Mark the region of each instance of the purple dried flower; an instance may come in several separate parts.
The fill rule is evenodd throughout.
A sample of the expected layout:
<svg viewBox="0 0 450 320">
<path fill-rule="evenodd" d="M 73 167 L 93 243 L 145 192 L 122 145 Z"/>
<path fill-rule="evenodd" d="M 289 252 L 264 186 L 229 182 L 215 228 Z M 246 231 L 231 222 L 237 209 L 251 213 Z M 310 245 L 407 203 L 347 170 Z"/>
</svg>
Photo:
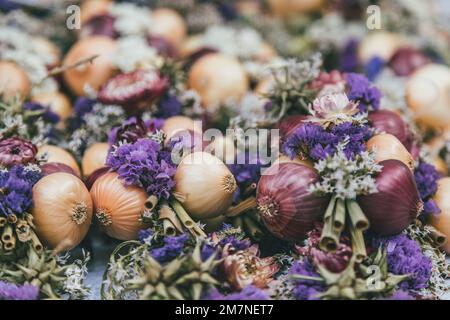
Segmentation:
<svg viewBox="0 0 450 320">
<path fill-rule="evenodd" d="M 119 142 L 128 143 L 133 143 L 137 141 L 137 140 L 146 136 L 148 130 L 143 120 L 135 117 L 131 117 L 123 123 L 120 127 L 116 127 L 112 129 L 108 136 L 108 141 L 111 146 Z"/>
<path fill-rule="evenodd" d="M 340 69 L 344 72 L 355 72 L 358 67 L 358 57 L 357 53 L 358 47 L 359 44 L 357 40 L 353 39 L 350 39 L 344 46 L 340 54 Z"/>
<path fill-rule="evenodd" d="M 381 71 L 382 71 L 385 64 L 384 60 L 383 60 L 379 57 L 374 57 L 369 60 L 369 61 L 365 66 L 365 72 L 367 76 L 370 81 L 374 81 Z"/>
<path fill-rule="evenodd" d="M 39 292 L 38 288 L 30 284 L 25 284 L 21 286 L 18 286 L 12 283 L 5 282 L 0 280 L 0 300 L 37 300 Z"/>
<path fill-rule="evenodd" d="M 28 118 L 29 122 L 33 122 L 37 120 L 37 118 L 42 117 L 42 119 L 46 122 L 53 124 L 57 124 L 60 120 L 60 116 L 52 111 L 47 105 L 46 107 L 38 103 L 32 102 L 28 102 L 23 105 L 23 109 L 25 110 L 34 111 L 42 111 L 42 114 L 38 116 L 34 117 L 30 117 Z"/>
<path fill-rule="evenodd" d="M 348 95 L 349 99 L 355 101 L 359 103 L 358 107 L 364 112 L 372 110 L 378 110 L 380 106 L 381 92 L 375 87 L 374 87 L 366 77 L 360 74 L 352 73 L 347 73 L 346 77 L 348 88 Z"/>
<path fill-rule="evenodd" d="M 381 299 L 382 300 L 416 300 L 413 296 L 412 297 L 408 291 L 400 290 L 396 290 L 391 296 Z"/>
<path fill-rule="evenodd" d="M 150 132 L 154 132 L 158 130 L 161 130 L 164 125 L 165 120 L 160 118 L 154 118 L 150 120 L 147 120 L 145 123 Z"/>
<path fill-rule="evenodd" d="M 172 95 L 169 95 L 160 101 L 159 109 L 158 116 L 159 116 L 164 119 L 174 116 L 178 115 L 181 113 L 182 105 L 178 98 L 177 97 Z"/>
<path fill-rule="evenodd" d="M 294 296 L 297 300 L 316 300 L 319 298 L 317 296 L 326 289 L 322 282 L 312 280 L 294 279 L 294 288 L 293 292 Z M 319 274 L 315 270 L 314 266 L 307 258 L 302 261 L 296 261 L 292 266 L 289 273 L 292 275 L 304 275 L 314 277 L 321 278 Z"/>
<path fill-rule="evenodd" d="M 140 139 L 133 143 L 129 143 L 118 146 L 113 146 L 113 151 L 109 153 L 106 163 L 112 170 L 117 172 L 124 181 L 126 185 L 133 185 L 144 188 L 149 195 L 154 195 L 160 198 L 169 198 L 172 189 L 175 185 L 174 178 L 176 167 L 171 161 L 171 157 L 170 152 L 162 149 L 160 144 L 153 140 L 149 139 Z"/>
<path fill-rule="evenodd" d="M 397 275 L 402 275 L 409 274 L 410 278 L 407 280 L 400 283 L 400 288 L 407 290 L 418 290 L 426 287 L 430 278 L 432 271 L 432 264 L 430 259 L 424 255 L 420 246 L 416 241 L 409 239 L 404 233 L 396 236 L 385 238 L 376 238 L 372 241 L 375 248 L 381 245 L 385 246 L 387 251 L 388 271 Z"/>
<path fill-rule="evenodd" d="M 169 262 L 179 256 L 182 252 L 184 248 L 186 242 L 188 241 L 189 237 L 187 234 L 183 234 L 179 236 L 165 236 L 163 240 L 164 244 L 162 247 L 152 249 L 151 254 L 158 262 L 163 263 Z"/>
<path fill-rule="evenodd" d="M 432 214 L 436 214 L 440 213 L 440 210 L 432 198 L 437 191 L 438 187 L 438 180 L 442 177 L 433 165 L 427 163 L 421 162 L 414 172 L 415 181 L 419 191 L 421 198 L 424 203 L 424 208 L 423 212 L 425 215 Z"/>
<path fill-rule="evenodd" d="M 241 197 L 243 192 L 254 183 L 258 182 L 260 178 L 262 165 L 260 160 L 257 155 L 253 155 L 247 152 L 241 156 L 246 158 L 244 164 L 229 164 L 227 165 L 230 170 L 234 176 L 236 180 L 237 184 L 237 188 L 234 195 L 234 201 L 238 202 Z M 238 154 L 238 159 L 240 157 Z"/>
<path fill-rule="evenodd" d="M 37 147 L 30 141 L 16 137 L 12 137 L 0 141 L 0 165 L 2 166 L 9 167 L 15 165 L 31 163 L 35 162 L 35 157 L 37 153 Z"/>
<path fill-rule="evenodd" d="M 73 108 L 73 112 L 72 116 L 68 119 L 68 128 L 71 132 L 77 129 L 85 122 L 83 118 L 88 113 L 92 112 L 94 106 L 97 102 L 96 100 L 90 99 L 86 97 L 79 97 L 75 102 Z"/>
<path fill-rule="evenodd" d="M 205 300 L 269 300 L 267 293 L 253 285 L 248 285 L 239 292 L 226 295 L 222 294 L 216 289 L 210 290 Z"/>
</svg>

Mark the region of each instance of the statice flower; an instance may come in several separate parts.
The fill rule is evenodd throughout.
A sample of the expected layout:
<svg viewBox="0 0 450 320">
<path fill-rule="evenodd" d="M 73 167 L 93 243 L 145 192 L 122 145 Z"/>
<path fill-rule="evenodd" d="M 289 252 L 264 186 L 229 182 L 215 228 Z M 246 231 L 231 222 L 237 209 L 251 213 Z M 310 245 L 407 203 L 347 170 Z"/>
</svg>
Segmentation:
<svg viewBox="0 0 450 320">
<path fill-rule="evenodd" d="M 25 284 L 21 286 L 14 284 L 2 281 L 0 281 L 0 300 L 37 300 L 39 292 L 39 288 L 30 284 Z"/>
<path fill-rule="evenodd" d="M 237 202 L 243 197 L 243 192 L 253 184 L 256 184 L 259 180 L 261 175 L 261 171 L 262 165 L 257 155 L 252 155 L 246 151 L 246 154 L 242 156 L 243 160 L 245 156 L 245 163 L 241 164 L 229 164 L 227 165 L 230 170 L 234 176 L 236 180 L 237 184 L 237 188 L 234 195 L 234 201 Z"/>
<path fill-rule="evenodd" d="M 172 95 L 168 95 L 168 96 L 162 99 L 159 105 L 159 110 L 157 115 L 162 118 L 165 119 L 170 117 L 175 116 L 180 114 L 182 110 L 182 104 L 178 98 L 176 96 Z"/>
<path fill-rule="evenodd" d="M 400 283 L 400 288 L 406 290 L 419 290 L 425 288 L 427 285 L 432 273 L 432 264 L 430 259 L 424 255 L 420 246 L 416 241 L 409 239 L 404 233 L 399 235 L 387 238 L 375 238 L 372 245 L 377 246 L 384 245 L 387 251 L 388 267 L 389 272 L 398 275 L 410 274 L 410 278 L 407 280 Z"/>
<path fill-rule="evenodd" d="M 346 77 L 348 88 L 348 96 L 350 100 L 359 102 L 359 108 L 362 112 L 366 112 L 372 110 L 378 110 L 380 106 L 381 92 L 374 86 L 370 82 L 365 76 L 359 74 L 353 73 L 347 73 Z"/>
<path fill-rule="evenodd" d="M 78 129 L 84 122 L 83 117 L 87 114 L 91 112 L 94 106 L 97 102 L 96 100 L 85 97 L 78 97 L 73 106 L 73 115 L 72 117 L 68 119 L 68 128 L 72 131 Z"/>
<path fill-rule="evenodd" d="M 365 66 L 365 72 L 367 76 L 370 81 L 374 81 L 383 69 L 383 68 L 385 64 L 383 60 L 381 58 L 377 57 L 373 57 Z"/>
<path fill-rule="evenodd" d="M 21 215 L 32 206 L 32 187 L 41 177 L 40 169 L 36 166 L 32 165 L 24 166 L 20 165 L 18 166 L 14 166 L 6 170 L 7 169 L 0 170 L 0 215 L 7 216 L 11 214 Z"/>
<path fill-rule="evenodd" d="M 220 293 L 217 289 L 213 289 L 210 291 L 205 299 L 208 300 L 269 300 L 268 294 L 264 291 L 253 285 L 248 285 L 239 292 L 235 293 L 231 293 L 227 295 Z"/>
<path fill-rule="evenodd" d="M 437 191 L 438 183 L 437 183 L 441 176 L 433 165 L 427 163 L 421 162 L 414 172 L 415 181 L 419 191 L 421 198 L 424 203 L 424 208 L 423 212 L 425 215 L 430 214 L 439 214 L 440 210 L 435 202 L 432 198 Z"/>
<path fill-rule="evenodd" d="M 358 47 L 358 41 L 354 39 L 350 39 L 344 46 L 341 52 L 340 53 L 340 69 L 345 72 L 355 72 L 358 67 L 358 57 L 357 53 Z"/>
<path fill-rule="evenodd" d="M 326 290 L 326 288 L 322 282 L 311 280 L 297 279 L 293 279 L 294 284 L 294 288 L 293 292 L 294 296 L 297 300 L 315 300 L 319 299 L 318 295 Z M 315 277 L 321 279 L 320 275 L 316 272 L 314 266 L 307 258 L 302 261 L 296 261 L 292 266 L 289 272 L 292 276 L 298 275 L 302 275 L 306 276 Z"/>
<path fill-rule="evenodd" d="M 189 237 L 187 234 L 183 234 L 179 236 L 165 236 L 163 240 L 164 244 L 162 247 L 152 249 L 151 254 L 158 262 L 163 263 L 169 262 L 179 256 L 183 251 L 186 242 L 188 241 Z"/>
<path fill-rule="evenodd" d="M 55 113 L 47 106 L 47 107 L 35 102 L 28 102 L 23 105 L 23 109 L 25 110 L 34 111 L 39 111 L 43 112 L 39 115 L 34 117 L 29 117 L 28 119 L 30 122 L 35 121 L 40 117 L 46 122 L 53 124 L 57 124 L 58 123 L 60 119 L 59 115 Z"/>
</svg>

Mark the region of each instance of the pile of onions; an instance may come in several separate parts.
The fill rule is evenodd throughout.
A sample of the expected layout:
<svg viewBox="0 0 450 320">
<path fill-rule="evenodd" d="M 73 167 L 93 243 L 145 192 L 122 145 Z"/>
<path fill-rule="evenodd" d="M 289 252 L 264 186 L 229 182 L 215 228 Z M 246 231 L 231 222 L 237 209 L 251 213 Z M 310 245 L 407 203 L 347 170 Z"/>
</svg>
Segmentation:
<svg viewBox="0 0 450 320">
<path fill-rule="evenodd" d="M 376 163 L 379 163 L 385 160 L 393 159 L 398 160 L 404 163 L 410 170 L 414 170 L 414 160 L 412 156 L 401 142 L 394 136 L 387 133 L 376 135 L 369 139 L 366 146 L 367 150 L 375 152 Z"/>
<path fill-rule="evenodd" d="M 450 239 L 450 177 L 446 177 L 439 180 L 438 185 L 438 190 L 434 197 L 437 205 L 441 211 L 438 215 L 431 215 L 431 222 L 433 226 L 447 237 L 447 239 Z M 443 247 L 447 253 L 450 253 L 450 241 L 447 240 Z"/>
<path fill-rule="evenodd" d="M 81 175 L 80 169 L 74 157 L 67 151 L 59 147 L 51 145 L 44 145 L 39 148 L 37 155 L 37 157 L 47 155 L 47 162 L 52 163 L 61 163 L 67 165 L 75 171 L 76 175 L 80 177 Z"/>
<path fill-rule="evenodd" d="M 92 201 L 89 192 L 81 180 L 72 174 L 59 172 L 46 176 L 39 180 L 33 188 L 33 216 L 37 234 L 40 239 L 52 248 L 57 248 L 58 251 L 71 249 L 78 245 L 87 233 L 91 223 L 93 208 Z"/>
<path fill-rule="evenodd" d="M 82 168 L 84 176 L 88 176 L 92 174 L 96 170 L 105 166 L 107 155 L 108 155 L 109 147 L 108 143 L 95 143 L 88 148 L 85 152 L 82 161 Z"/>
<path fill-rule="evenodd" d="M 304 239 L 309 231 L 313 229 L 315 223 L 321 221 L 324 213 L 330 201 L 330 196 L 318 196 L 310 193 L 308 189 L 310 185 L 319 181 L 319 176 L 316 170 L 301 164 L 291 162 L 287 163 L 275 164 L 265 171 L 258 184 L 257 191 L 257 206 L 259 214 L 267 229 L 276 236 L 282 239 L 296 241 Z"/>
<path fill-rule="evenodd" d="M 414 140 L 413 135 L 409 127 L 405 121 L 401 117 L 401 116 L 394 112 L 389 110 L 377 110 L 370 113 L 368 117 L 371 126 L 381 133 L 387 133 L 392 135 L 396 137 L 405 147 L 409 151 L 411 151 L 412 145 Z"/>
<path fill-rule="evenodd" d="M 111 237 L 121 240 L 128 240 L 137 239 L 138 231 L 146 227 L 140 219 L 146 208 L 146 202 L 148 197 L 146 193 L 143 189 L 133 186 L 125 186 L 117 173 L 110 172 L 100 176 L 94 183 L 90 191 L 94 207 L 95 215 L 102 229 Z"/>
<path fill-rule="evenodd" d="M 16 64 L 12 62 L 6 61 L 0 61 L 0 94 L 5 98 L 11 98 L 17 95 L 27 96 L 31 88 L 31 84 L 28 77 L 27 73 L 20 67 Z"/>
<path fill-rule="evenodd" d="M 244 69 L 236 59 L 217 53 L 213 53 L 202 57 L 194 63 L 189 72 L 188 77 L 188 85 L 200 95 L 202 101 L 203 107 L 214 109 L 221 105 L 226 103 L 239 101 L 247 91 L 249 85 L 247 76 Z"/>
<path fill-rule="evenodd" d="M 195 152 L 184 157 L 178 166 L 175 176 L 176 185 L 174 195 L 182 204 L 188 213 L 195 219 L 208 219 L 216 217 L 224 213 L 230 206 L 237 186 L 234 177 L 225 164 L 219 159 L 209 153 L 203 152 Z"/>
<path fill-rule="evenodd" d="M 373 231 L 379 235 L 384 236 L 388 236 L 397 234 L 404 230 L 420 213 L 423 209 L 423 205 L 417 188 L 413 174 L 409 168 L 402 162 L 397 160 L 388 160 L 380 162 L 383 167 L 382 171 L 376 176 L 376 183 L 378 192 L 363 196 L 358 197 L 357 201 L 366 216 L 370 222 L 370 226 Z"/>
</svg>

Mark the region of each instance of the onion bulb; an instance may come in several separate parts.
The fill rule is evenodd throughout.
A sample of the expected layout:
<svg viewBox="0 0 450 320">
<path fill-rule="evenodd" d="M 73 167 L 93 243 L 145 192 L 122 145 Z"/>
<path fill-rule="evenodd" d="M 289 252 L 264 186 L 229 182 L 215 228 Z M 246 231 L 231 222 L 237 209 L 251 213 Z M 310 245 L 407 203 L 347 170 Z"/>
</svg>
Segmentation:
<svg viewBox="0 0 450 320">
<path fill-rule="evenodd" d="M 195 152 L 184 157 L 178 166 L 174 179 L 176 183 L 174 196 L 178 199 L 189 214 L 196 219 L 208 219 L 216 217 L 222 214 L 228 209 L 232 202 L 237 185 L 234 177 L 225 164 L 218 158 L 206 152 Z"/>
<path fill-rule="evenodd" d="M 47 162 L 52 162 L 61 163 L 65 164 L 73 169 L 76 173 L 76 175 L 80 177 L 81 175 L 80 169 L 74 157 L 67 151 L 59 147 L 51 145 L 46 145 L 39 147 L 38 151 L 37 156 L 38 157 L 46 155 Z"/>
<path fill-rule="evenodd" d="M 219 53 L 212 53 L 204 56 L 195 62 L 190 69 L 188 76 L 188 85 L 200 95 L 203 107 L 214 109 L 223 104 L 237 102 L 242 98 L 247 91 L 249 85 L 247 76 L 241 64 L 235 59 Z"/>
<path fill-rule="evenodd" d="M 434 197 L 437 205 L 441 211 L 438 215 L 431 215 L 431 223 L 436 229 L 442 233 L 447 237 L 447 241 L 444 245 L 444 248 L 447 253 L 450 253 L 450 242 L 448 239 L 450 239 L 450 177 L 446 177 L 438 180 L 438 190 Z"/>
<path fill-rule="evenodd" d="M 108 155 L 109 147 L 108 143 L 95 143 L 88 148 L 85 152 L 82 161 L 82 168 L 84 176 L 88 176 L 96 170 L 105 166 L 107 155 Z"/>
<path fill-rule="evenodd" d="M 96 90 L 97 90 L 108 80 L 112 77 L 114 71 L 114 67 L 112 63 L 112 57 L 116 50 L 116 43 L 110 38 L 103 36 L 92 36 L 81 40 L 80 40 L 74 44 L 65 57 L 64 61 L 64 65 L 72 65 L 83 59 L 91 57 L 94 55 L 100 55 L 90 63 L 86 63 L 75 68 L 70 68 L 65 71 L 63 75 L 66 83 L 75 94 L 80 96 L 84 95 L 85 86 L 89 86 Z"/>
<path fill-rule="evenodd" d="M 292 159 L 289 157 L 283 154 L 280 154 L 278 158 L 273 162 L 273 165 L 277 164 L 288 163 L 295 163 L 303 165 L 312 169 L 314 169 L 314 165 L 311 160 L 304 160 L 302 159 L 298 156 Z"/>
<path fill-rule="evenodd" d="M 285 117 L 277 123 L 276 128 L 279 129 L 279 135 L 282 141 L 283 141 L 299 127 L 304 125 L 304 120 L 306 120 L 308 116 L 300 115 L 293 115 Z"/>
<path fill-rule="evenodd" d="M 367 150 L 375 152 L 376 163 L 378 163 L 385 160 L 392 159 L 398 160 L 404 163 L 410 170 L 414 170 L 414 160 L 412 156 L 401 142 L 394 136 L 390 134 L 385 133 L 376 135 L 369 139 L 366 146 Z"/>
<path fill-rule="evenodd" d="M 360 61 L 364 64 L 368 63 L 372 58 L 376 57 L 380 58 L 384 61 L 389 61 L 390 59 L 402 44 L 400 37 L 396 34 L 392 33 L 379 31 L 380 32 L 373 32 L 364 37 L 359 45 L 358 52 L 358 56 Z"/>
<path fill-rule="evenodd" d="M 419 215 L 423 208 L 423 204 L 418 191 L 413 174 L 403 162 L 396 160 L 386 160 L 379 163 L 383 166 L 382 171 L 376 176 L 377 192 L 368 195 L 360 196 L 357 200 L 362 210 L 370 222 L 370 228 L 379 235 L 384 236 L 389 236 L 397 234 L 401 232 Z"/>
<path fill-rule="evenodd" d="M 90 19 L 95 16 L 108 13 L 110 7 L 112 3 L 110 0 L 89 0 L 87 1 L 83 1 L 83 2 L 80 9 L 81 15 L 81 22 L 82 24 Z"/>
<path fill-rule="evenodd" d="M 170 138 L 174 137 L 178 132 L 189 131 L 195 131 L 201 133 L 201 128 L 197 128 L 194 121 L 190 118 L 185 116 L 172 116 L 174 117 L 167 118 L 164 122 L 162 129 L 166 136 L 166 141 L 170 140 Z"/>
<path fill-rule="evenodd" d="M 55 67 L 59 65 L 60 64 L 61 56 L 61 52 L 58 47 L 46 38 L 44 37 L 37 37 L 32 39 L 33 45 L 35 49 L 39 54 L 41 56 L 45 56 L 49 57 L 49 62 L 50 60 L 48 67 Z"/>
<path fill-rule="evenodd" d="M 291 17 L 300 14 L 305 14 L 317 11 L 321 8 L 324 3 L 324 0 L 268 0 L 268 3 L 272 12 L 276 15 L 284 17 Z"/>
<path fill-rule="evenodd" d="M 205 151 L 209 152 L 213 155 L 217 157 L 225 163 L 230 164 L 234 163 L 236 156 L 237 152 L 236 148 L 235 143 L 232 137 L 228 136 L 224 136 L 220 135 L 221 136 L 215 136 L 209 144 L 208 141 L 206 146 Z"/>
<path fill-rule="evenodd" d="M 27 96 L 30 92 L 31 86 L 27 73 L 20 67 L 16 64 L 12 62 L 6 61 L 0 61 L 0 95 L 7 99 L 15 97 L 17 95 Z"/>
<path fill-rule="evenodd" d="M 78 177 L 76 172 L 70 167 L 67 165 L 62 163 L 52 162 L 47 162 L 40 166 L 41 170 L 43 176 L 46 176 L 52 174 L 61 172 L 71 174 L 77 177 Z"/>
<path fill-rule="evenodd" d="M 425 125 L 435 129 L 439 129 L 446 126 L 450 123 L 450 69 L 447 65 L 429 64 L 415 71 L 406 84 L 406 96 L 408 105 L 412 110 L 417 121 Z"/>
<path fill-rule="evenodd" d="M 33 208 L 32 212 L 38 237 L 48 245 L 53 248 L 58 248 L 61 250 L 69 250 L 78 245 L 87 233 L 91 223 L 93 208 L 92 201 L 89 193 L 82 181 L 78 178 L 71 174 L 65 173 L 55 173 L 44 177 L 38 181 L 32 189 L 33 197 Z"/>
<path fill-rule="evenodd" d="M 58 125 L 60 128 L 64 128 L 64 123 L 67 118 L 72 115 L 72 107 L 70 102 L 66 95 L 59 92 L 44 92 L 46 93 L 41 93 L 33 95 L 31 100 L 40 103 L 41 105 L 48 106 L 52 112 L 56 113 L 60 117 L 60 121 Z"/>
<path fill-rule="evenodd" d="M 152 27 L 150 31 L 153 35 L 157 35 L 162 37 L 169 41 L 172 45 L 176 47 L 180 47 L 187 34 L 187 29 L 186 24 L 183 18 L 175 11 L 171 9 L 165 8 L 159 8 L 152 11 L 151 21 Z"/>
<path fill-rule="evenodd" d="M 121 240 L 130 240 L 137 239 L 138 231 L 145 227 L 141 220 L 142 215 L 146 209 L 145 204 L 148 197 L 146 193 L 143 189 L 133 186 L 125 186 L 117 173 L 109 172 L 98 178 L 94 183 L 90 191 L 94 206 L 95 215 L 102 229 L 111 237 Z"/>
<path fill-rule="evenodd" d="M 279 165 L 272 165 L 262 176 L 258 184 L 257 191 L 257 208 L 260 216 L 263 222 L 269 231 L 277 237 L 285 240 L 296 241 L 304 239 L 309 231 L 313 229 L 315 223 L 321 221 L 323 215 L 330 201 L 330 196 L 318 196 L 309 192 L 309 186 L 319 181 L 319 176 L 316 170 L 301 164 L 293 163 L 282 163 Z"/>
</svg>

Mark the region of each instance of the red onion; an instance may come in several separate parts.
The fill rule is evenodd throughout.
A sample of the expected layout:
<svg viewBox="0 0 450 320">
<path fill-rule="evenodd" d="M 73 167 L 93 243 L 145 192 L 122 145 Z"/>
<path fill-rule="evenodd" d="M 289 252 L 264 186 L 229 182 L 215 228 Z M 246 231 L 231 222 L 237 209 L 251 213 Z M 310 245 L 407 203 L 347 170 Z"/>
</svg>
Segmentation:
<svg viewBox="0 0 450 320">
<path fill-rule="evenodd" d="M 304 115 L 291 115 L 293 116 L 288 116 L 279 121 L 277 125 L 276 126 L 277 129 L 279 129 L 279 133 L 280 139 L 284 140 L 291 134 L 299 127 L 305 123 L 303 121 L 308 117 Z"/>
<path fill-rule="evenodd" d="M 89 175 L 85 181 L 85 184 L 88 190 L 90 190 L 97 179 L 109 172 L 110 168 L 105 166 L 96 170 Z"/>
<path fill-rule="evenodd" d="M 155 35 L 151 35 L 146 38 L 148 44 L 152 47 L 156 49 L 159 54 L 165 57 L 172 58 L 174 58 L 178 55 L 177 50 L 166 38 L 159 36 Z"/>
<path fill-rule="evenodd" d="M 384 167 L 376 178 L 378 192 L 376 193 L 358 197 L 357 201 L 370 223 L 371 230 L 382 236 L 388 236 L 397 234 L 401 232 L 416 218 L 423 208 L 423 204 L 420 197 L 412 172 L 405 164 L 397 160 L 386 160 L 379 163 Z"/>
<path fill-rule="evenodd" d="M 62 163 L 56 162 L 48 162 L 40 166 L 43 177 L 54 173 L 68 173 L 78 177 L 77 173 L 70 167 L 67 165 Z"/>
<path fill-rule="evenodd" d="M 413 135 L 409 127 L 405 121 L 397 113 L 387 110 L 378 110 L 370 113 L 368 117 L 370 124 L 376 129 L 380 132 L 383 132 L 394 135 L 404 146 L 410 152 L 412 148 L 414 140 Z"/>
<path fill-rule="evenodd" d="M 416 70 L 420 67 L 430 62 L 430 60 L 420 51 L 416 49 L 407 47 L 404 47 L 397 50 L 390 60 L 389 65 L 398 76 L 408 76 L 412 74 Z"/>
<path fill-rule="evenodd" d="M 278 166 L 275 165 L 268 169 L 259 181 L 257 191 L 257 207 L 262 220 L 270 232 L 282 239 L 286 240 L 299 241 L 306 237 L 307 233 L 313 229 L 315 223 L 321 221 L 324 213 L 330 200 L 330 196 L 318 196 L 313 194 L 308 191 L 309 186 L 319 180 L 319 175 L 315 170 L 303 165 L 295 163 L 283 163 Z"/>
<path fill-rule="evenodd" d="M 216 49 L 207 47 L 202 47 L 194 52 L 190 55 L 187 58 L 184 64 L 184 69 L 186 70 L 190 70 L 190 69 L 194 63 L 198 61 L 201 58 L 207 55 L 208 54 L 216 53 L 218 52 Z"/>
<path fill-rule="evenodd" d="M 106 36 L 112 38 L 117 38 L 119 35 L 114 26 L 116 19 L 112 16 L 108 14 L 100 14 L 102 15 L 97 15 L 93 17 L 84 23 L 81 32 L 81 37 L 88 37 L 93 35 L 97 35 Z"/>
</svg>

